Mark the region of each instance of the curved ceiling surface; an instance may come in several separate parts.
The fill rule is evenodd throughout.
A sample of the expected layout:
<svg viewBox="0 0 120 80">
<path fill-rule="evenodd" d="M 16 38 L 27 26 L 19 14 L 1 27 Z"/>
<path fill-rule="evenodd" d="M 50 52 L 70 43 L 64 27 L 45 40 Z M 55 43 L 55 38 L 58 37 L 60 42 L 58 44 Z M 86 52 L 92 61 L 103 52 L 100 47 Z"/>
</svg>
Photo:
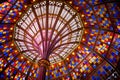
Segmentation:
<svg viewBox="0 0 120 80">
<path fill-rule="evenodd" d="M 49 6 L 47 2 L 43 0 L 40 2 L 36 0 L 8 0 L 5 2 L 0 3 L 0 79 L 5 79 L 23 80 L 25 79 L 32 80 L 37 78 L 39 74 L 39 67 L 36 62 L 40 59 L 42 55 L 45 50 L 40 50 L 42 49 L 41 45 L 45 45 L 44 42 L 51 44 L 55 42 L 53 38 L 56 40 L 61 39 L 57 43 L 55 47 L 65 43 L 80 42 L 71 45 L 67 44 L 58 48 L 53 48 L 49 57 L 51 63 L 46 73 L 46 80 L 103 80 L 119 80 L 120 76 L 120 14 L 120 6 L 119 8 L 120 2 L 117 0 L 65 0 L 57 1 L 49 0 Z M 63 36 L 71 32 L 73 33 L 69 35 Z M 51 37 L 44 38 L 49 35 L 52 34 Z M 59 29 L 61 28 L 65 28 L 61 31 Z M 61 22 L 62 26 L 58 26 Z M 44 36 L 41 38 L 41 33 Z M 72 13 L 78 13 L 75 15 Z M 47 31 L 50 34 L 46 34 Z M 43 44 L 41 40 L 43 38 Z M 57 36 L 58 32 L 60 34 Z M 66 51 L 70 49 L 71 51 Z M 67 39 L 70 38 L 70 40 Z M 23 52 L 26 51 L 26 53 Z M 63 40 L 66 39 L 68 40 Z M 67 56 L 66 53 L 67 52 Z"/>
<path fill-rule="evenodd" d="M 68 6 L 65 2 L 57 1 L 53 1 L 45 2 L 47 1 L 42 1 L 30 6 L 30 7 L 26 13 L 24 14 L 23 15 L 17 23 L 15 28 L 14 37 L 15 35 L 14 40 L 20 50 L 20 52 L 24 54 L 31 59 L 37 61 L 43 58 L 45 58 L 49 57 L 51 64 L 62 60 L 61 59 L 59 56 L 63 56 L 64 60 L 79 44 L 83 33 L 83 26 L 79 15 L 72 7 Z M 56 61 L 53 60 L 56 59 Z M 50 54 L 50 58 L 49 56 Z"/>
</svg>

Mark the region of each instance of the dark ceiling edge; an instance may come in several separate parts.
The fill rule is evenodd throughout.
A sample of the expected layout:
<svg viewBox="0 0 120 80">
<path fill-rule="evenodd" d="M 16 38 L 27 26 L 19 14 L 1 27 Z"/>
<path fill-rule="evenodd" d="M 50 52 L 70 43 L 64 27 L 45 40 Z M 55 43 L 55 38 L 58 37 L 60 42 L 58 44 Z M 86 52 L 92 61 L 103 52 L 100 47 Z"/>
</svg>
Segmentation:
<svg viewBox="0 0 120 80">
<path fill-rule="evenodd" d="M 0 0 L 0 4 L 7 1 L 8 0 Z"/>
</svg>

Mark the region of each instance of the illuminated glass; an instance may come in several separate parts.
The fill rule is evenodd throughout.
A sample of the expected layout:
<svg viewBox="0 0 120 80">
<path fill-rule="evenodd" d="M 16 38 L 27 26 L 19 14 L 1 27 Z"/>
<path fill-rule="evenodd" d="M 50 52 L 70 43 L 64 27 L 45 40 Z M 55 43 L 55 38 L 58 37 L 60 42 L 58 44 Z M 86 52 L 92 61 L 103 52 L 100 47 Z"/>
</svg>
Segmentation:
<svg viewBox="0 0 120 80">
<path fill-rule="evenodd" d="M 75 47 L 77 47 L 81 39 L 83 31 L 83 26 L 82 26 L 80 17 L 78 13 L 73 9 L 65 3 L 60 2 L 50 1 L 48 3 L 45 1 L 38 3 L 31 6 L 17 23 L 15 29 L 14 39 L 16 43 L 19 48 L 20 52 L 21 52 L 33 60 L 35 57 L 37 62 L 39 60 L 45 56 L 50 55 L 49 59 L 51 63 L 54 63 L 63 60 L 58 56 L 63 56 L 61 57 L 66 58 L 72 51 Z M 47 51 L 47 53 L 44 52 Z M 50 5 L 47 5 L 48 4 Z"/>
<path fill-rule="evenodd" d="M 37 42 L 42 51 L 43 47 L 40 47 L 44 44 L 40 43 L 42 40 L 40 31 L 42 32 L 44 41 L 46 43 L 46 29 L 48 29 L 48 35 L 51 40 L 47 40 L 47 42 L 51 41 L 51 45 L 56 40 L 71 31 L 78 29 L 77 24 L 80 26 L 78 22 L 77 18 L 70 21 L 69 20 L 75 15 L 71 12 L 77 13 L 78 18 L 79 20 L 81 16 L 81 22 L 83 23 L 84 27 L 83 37 L 78 40 L 81 40 L 78 48 L 76 43 L 76 47 L 71 44 L 66 44 L 60 47 L 53 50 L 52 54 L 49 55 L 50 65 L 47 70 L 46 75 L 46 80 L 72 80 L 70 79 L 77 80 L 100 80 L 98 79 L 105 80 L 119 80 L 119 72 L 116 70 L 119 69 L 120 51 L 120 8 L 119 6 L 120 2 L 117 0 L 58 0 L 49 0 L 48 3 L 43 0 L 5 0 L 7 1 L 0 4 L 0 79 L 5 80 L 34 80 L 38 77 L 39 73 L 39 68 L 38 64 L 31 61 L 32 59 L 37 61 L 41 59 L 43 55 L 40 56 L 38 53 L 40 50 L 36 48 Z M 55 47 L 60 45 L 66 43 L 77 41 L 75 37 L 78 35 L 77 30 L 71 34 L 66 36 L 59 41 L 55 46 Z M 60 34 L 60 36 L 54 40 L 58 33 L 63 26 L 69 22 Z M 13 42 L 13 37 L 21 41 L 16 41 L 17 49 Z M 50 35 L 53 30 L 54 24 L 55 22 L 56 24 L 52 37 Z M 18 19 L 22 19 L 19 22 Z M 36 42 L 33 41 L 35 38 Z M 46 20 L 48 16 L 48 21 Z M 58 19 L 57 24 L 56 19 Z M 48 24 L 50 26 L 45 26 Z M 46 11 L 48 8 L 48 12 Z M 27 9 L 25 8 L 30 7 Z M 41 31 L 40 27 L 42 28 Z M 16 32 L 12 31 L 15 30 Z M 71 38 L 68 40 L 66 39 Z M 83 31 L 78 31 L 81 32 Z"/>
</svg>

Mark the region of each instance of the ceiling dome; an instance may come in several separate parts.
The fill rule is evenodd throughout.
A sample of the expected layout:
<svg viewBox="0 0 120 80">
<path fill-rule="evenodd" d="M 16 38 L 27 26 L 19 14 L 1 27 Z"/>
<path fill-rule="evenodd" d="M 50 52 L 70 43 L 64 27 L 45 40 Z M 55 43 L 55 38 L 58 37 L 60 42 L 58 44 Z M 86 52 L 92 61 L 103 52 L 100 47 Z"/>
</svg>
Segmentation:
<svg viewBox="0 0 120 80">
<path fill-rule="evenodd" d="M 120 4 L 119 0 L 6 0 L 6 2 L 2 2 L 5 0 L 0 0 L 0 80 L 4 80 L 8 79 L 15 80 L 34 80 L 39 79 L 40 74 L 43 73 L 47 76 L 44 76 L 45 80 L 120 80 L 120 14 Z M 46 68 L 44 70 L 39 67 L 41 66 Z"/>
<path fill-rule="evenodd" d="M 51 1 L 47 2 L 45 1 L 41 1 L 41 2 L 34 4 L 31 6 L 29 8 L 26 12 L 20 19 L 17 23 L 14 31 L 14 39 L 21 53 L 25 54 L 25 56 L 26 56 L 32 60 L 37 61 L 43 58 L 48 58 L 48 56 L 51 63 L 59 61 L 59 63 L 62 59 L 58 56 L 63 56 L 61 57 L 66 58 L 73 50 L 75 48 L 79 45 L 83 32 L 83 26 L 79 15 L 81 15 L 71 7 L 64 2 L 60 1 Z M 56 59 L 56 61 L 53 60 Z M 50 58 L 49 56 L 50 54 Z"/>
</svg>

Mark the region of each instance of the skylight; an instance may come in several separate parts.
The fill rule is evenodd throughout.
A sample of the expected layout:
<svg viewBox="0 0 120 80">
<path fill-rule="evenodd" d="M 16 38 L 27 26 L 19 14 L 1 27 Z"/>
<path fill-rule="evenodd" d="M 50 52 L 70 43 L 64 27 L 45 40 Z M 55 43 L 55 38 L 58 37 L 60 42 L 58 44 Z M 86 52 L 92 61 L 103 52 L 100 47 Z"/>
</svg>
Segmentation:
<svg viewBox="0 0 120 80">
<path fill-rule="evenodd" d="M 65 58 L 72 52 L 75 47 L 77 47 L 81 39 L 83 32 L 83 28 L 79 14 L 72 8 L 70 6 L 63 2 L 53 1 L 45 2 L 47 1 L 43 1 L 41 2 L 40 2 L 31 6 L 30 7 L 17 23 L 14 32 L 15 34 L 14 39 L 19 50 L 21 52 L 30 59 L 33 60 L 37 61 L 43 58 L 49 58 L 50 62 L 53 63 L 57 62 L 61 60 L 62 60 L 61 57 Z"/>
</svg>

